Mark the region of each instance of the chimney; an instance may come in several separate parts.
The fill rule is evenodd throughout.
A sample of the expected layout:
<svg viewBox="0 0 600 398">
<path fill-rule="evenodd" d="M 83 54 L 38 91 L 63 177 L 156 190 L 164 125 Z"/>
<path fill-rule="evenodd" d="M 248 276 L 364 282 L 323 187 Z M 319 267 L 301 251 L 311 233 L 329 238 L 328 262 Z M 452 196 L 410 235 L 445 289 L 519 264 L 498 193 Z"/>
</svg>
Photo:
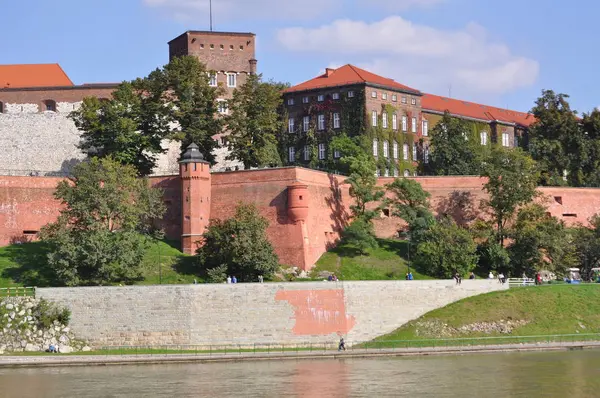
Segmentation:
<svg viewBox="0 0 600 398">
<path fill-rule="evenodd" d="M 257 70 L 257 60 L 255 59 L 251 59 L 249 60 L 250 68 L 250 73 L 252 74 L 256 74 Z"/>
<path fill-rule="evenodd" d="M 335 69 L 330 68 L 326 68 L 326 72 L 325 73 L 326 77 L 330 77 L 332 75 L 335 70 Z"/>
</svg>

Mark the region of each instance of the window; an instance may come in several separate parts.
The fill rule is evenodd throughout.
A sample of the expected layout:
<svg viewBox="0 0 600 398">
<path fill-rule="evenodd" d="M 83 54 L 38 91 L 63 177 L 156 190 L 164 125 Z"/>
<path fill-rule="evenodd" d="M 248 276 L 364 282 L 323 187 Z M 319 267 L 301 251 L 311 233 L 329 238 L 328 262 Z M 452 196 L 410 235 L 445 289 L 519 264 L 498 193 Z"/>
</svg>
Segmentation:
<svg viewBox="0 0 600 398">
<path fill-rule="evenodd" d="M 309 130 L 310 122 L 310 116 L 304 116 L 303 119 L 303 132 L 307 132 Z"/>
<path fill-rule="evenodd" d="M 222 50 L 224 49 L 224 45 L 222 43 L 220 46 L 221 51 Z"/>
<path fill-rule="evenodd" d="M 423 159 L 425 164 L 429 163 L 429 146 L 426 144 L 424 147 L 423 155 Z"/>
<path fill-rule="evenodd" d="M 412 117 L 412 121 L 411 128 L 412 132 L 415 133 L 417 132 L 417 119 L 416 117 Z"/>
<path fill-rule="evenodd" d="M 214 49 L 214 44 L 210 44 L 210 48 L 211 50 Z"/>
<path fill-rule="evenodd" d="M 213 72 L 209 74 L 209 85 L 212 87 L 216 87 L 218 84 L 217 74 Z"/>
<path fill-rule="evenodd" d="M 4 113 L 4 106 L 3 102 L 0 101 L 0 113 Z"/>
<path fill-rule="evenodd" d="M 405 160 L 409 160 L 409 147 L 407 143 L 403 144 L 403 159 Z"/>
<path fill-rule="evenodd" d="M 204 44 L 200 44 L 200 48 L 203 49 L 204 49 Z"/>
<path fill-rule="evenodd" d="M 393 102 L 397 102 L 397 95 L 395 94 L 392 95 L 392 100 Z"/>
<path fill-rule="evenodd" d="M 377 168 L 375 174 L 376 177 L 380 177 L 381 176 L 381 172 L 379 168 Z"/>
<path fill-rule="evenodd" d="M 243 51 L 244 47 L 245 46 L 241 45 L 239 46 L 239 50 Z"/>
<path fill-rule="evenodd" d="M 335 149 L 334 152 L 334 158 L 338 159 L 339 158 L 341 157 L 340 151 L 337 149 Z"/>
<path fill-rule="evenodd" d="M 384 171 L 384 177 L 389 177 L 389 170 L 387 167 Z"/>
<path fill-rule="evenodd" d="M 47 111 L 56 112 L 56 102 L 53 100 L 47 100 L 45 101 L 44 102 L 44 110 Z"/>
<path fill-rule="evenodd" d="M 318 100 L 319 102 L 323 102 L 324 100 L 324 95 L 320 94 L 322 95 L 318 95 Z"/>
<path fill-rule="evenodd" d="M 347 95 L 349 99 L 350 98 L 353 98 L 354 96 L 354 91 L 348 91 Z"/>
<path fill-rule="evenodd" d="M 306 104 L 307 103 L 309 103 L 309 98 L 308 96 L 304 96 L 302 99 L 302 102 Z"/>
<path fill-rule="evenodd" d="M 335 129 L 339 129 L 340 127 L 340 113 L 334 113 L 333 116 L 333 125 Z"/>
<path fill-rule="evenodd" d="M 390 157 L 389 156 L 389 142 L 386 140 L 384 140 L 383 143 L 383 156 L 386 158 Z"/>
<path fill-rule="evenodd" d="M 398 177 L 398 170 L 399 169 L 395 168 L 393 170 L 393 175 L 394 177 Z"/>
<path fill-rule="evenodd" d="M 378 141 L 377 139 L 373 139 L 373 156 L 377 157 L 378 155 Z"/>
<path fill-rule="evenodd" d="M 502 135 L 502 145 L 505 147 L 509 147 L 510 143 L 509 137 L 509 133 L 505 132 L 503 132 Z"/>
<path fill-rule="evenodd" d="M 405 169 L 403 174 L 405 178 L 406 177 L 410 177 L 410 171 L 407 169 Z"/>
<path fill-rule="evenodd" d="M 397 114 L 394 113 L 392 116 L 392 128 L 393 130 L 397 130 L 398 126 L 397 125 Z"/>
<path fill-rule="evenodd" d="M 221 114 L 226 114 L 228 113 L 228 109 L 226 100 L 218 100 L 218 112 Z"/>
<path fill-rule="evenodd" d="M 290 98 L 287 100 L 287 104 L 290 106 L 294 105 L 294 98 Z"/>
<path fill-rule="evenodd" d="M 388 119 L 387 114 L 388 113 L 384 112 L 382 114 L 382 127 L 385 129 L 389 128 L 388 127 Z"/>
<path fill-rule="evenodd" d="M 377 98 L 377 93 L 376 91 L 372 91 L 371 96 L 373 98 Z"/>
<path fill-rule="evenodd" d="M 424 136 L 428 136 L 428 122 L 427 120 L 423 120 L 422 123 L 422 135 Z"/>
<path fill-rule="evenodd" d="M 288 132 L 290 133 L 294 133 L 295 127 L 295 119 L 293 118 L 289 118 L 288 121 Z"/>
<path fill-rule="evenodd" d="M 412 150 L 412 157 L 413 161 L 416 161 L 417 159 L 417 145 L 413 143 Z"/>
<path fill-rule="evenodd" d="M 230 50 L 233 50 L 234 48 L 233 44 L 232 46 L 231 44 L 229 47 Z"/>
<path fill-rule="evenodd" d="M 304 161 L 309 161 L 310 159 L 310 153 L 311 155 L 310 147 L 307 145 L 305 145 L 303 151 L 303 155 Z"/>
<path fill-rule="evenodd" d="M 404 96 L 402 96 L 401 101 L 404 105 L 405 104 L 407 103 L 407 98 Z"/>
<path fill-rule="evenodd" d="M 318 130 L 325 130 L 325 115 L 323 114 L 319 114 L 318 117 Z"/>
<path fill-rule="evenodd" d="M 411 98 L 411 105 L 416 105 L 416 99 L 415 98 Z"/>
<path fill-rule="evenodd" d="M 480 134 L 481 145 L 487 145 L 488 136 L 486 131 L 482 131 Z"/>
<path fill-rule="evenodd" d="M 407 116 L 402 116 L 402 131 L 406 132 L 407 130 L 407 125 L 408 119 L 407 121 Z"/>
<path fill-rule="evenodd" d="M 398 144 L 395 140 L 393 143 L 393 157 L 394 159 L 398 159 Z"/>
<path fill-rule="evenodd" d="M 333 100 L 339 100 L 339 93 L 333 93 L 332 96 Z"/>
<path fill-rule="evenodd" d="M 325 159 L 326 155 L 326 147 L 324 143 L 320 143 L 318 146 L 318 156 L 319 160 L 321 160 Z"/>
<path fill-rule="evenodd" d="M 289 163 L 293 163 L 295 160 L 295 147 L 288 147 L 288 161 Z"/>
<path fill-rule="evenodd" d="M 382 98 L 383 100 L 387 100 L 388 95 L 386 94 L 388 93 L 382 93 Z"/>
<path fill-rule="evenodd" d="M 377 111 L 372 111 L 372 126 L 375 127 L 377 126 Z"/>
<path fill-rule="evenodd" d="M 227 79 L 228 87 L 236 87 L 237 80 L 237 76 L 235 73 L 231 73 L 227 75 Z"/>
</svg>

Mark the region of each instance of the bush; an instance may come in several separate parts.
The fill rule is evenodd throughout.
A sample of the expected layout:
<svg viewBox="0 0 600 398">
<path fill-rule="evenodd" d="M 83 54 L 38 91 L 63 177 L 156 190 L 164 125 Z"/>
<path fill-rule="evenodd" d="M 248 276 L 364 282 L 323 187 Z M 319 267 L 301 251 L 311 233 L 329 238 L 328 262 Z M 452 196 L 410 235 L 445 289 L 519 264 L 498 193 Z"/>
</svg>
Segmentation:
<svg viewBox="0 0 600 398">
<path fill-rule="evenodd" d="M 47 329 L 53 325 L 54 321 L 66 326 L 70 323 L 71 312 L 67 307 L 60 308 L 55 304 L 51 303 L 44 299 L 40 299 L 35 307 L 32 308 L 32 315 L 37 322 L 39 328 Z"/>
</svg>

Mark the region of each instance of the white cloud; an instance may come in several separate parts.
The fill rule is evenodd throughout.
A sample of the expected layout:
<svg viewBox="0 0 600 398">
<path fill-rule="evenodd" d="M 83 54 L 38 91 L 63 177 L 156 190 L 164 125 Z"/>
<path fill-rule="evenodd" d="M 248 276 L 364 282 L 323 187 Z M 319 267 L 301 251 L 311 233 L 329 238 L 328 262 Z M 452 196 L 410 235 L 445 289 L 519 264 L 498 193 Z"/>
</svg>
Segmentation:
<svg viewBox="0 0 600 398">
<path fill-rule="evenodd" d="M 460 30 L 443 30 L 428 26 L 415 24 L 397 15 L 370 24 L 361 21 L 339 20 L 317 28 L 291 28 L 279 30 L 277 39 L 289 51 L 323 54 L 333 63 L 353 63 L 377 73 L 422 90 L 431 92 L 446 93 L 450 84 L 456 93 L 465 94 L 491 93 L 500 94 L 533 84 L 538 76 L 539 68 L 538 62 L 528 57 L 516 55 L 504 44 L 490 41 L 484 28 L 476 24 L 470 24 Z"/>
<path fill-rule="evenodd" d="M 276 18 L 291 19 L 301 19 L 313 17 L 340 5 L 343 0 L 304 0 L 300 3 L 287 0 L 212 0 L 213 17 L 216 22 L 221 21 L 251 18 L 264 20 Z M 208 21 L 209 9 L 209 0 L 141 0 L 147 6 L 165 9 L 180 19 L 195 19 L 200 16 L 205 16 Z"/>
</svg>

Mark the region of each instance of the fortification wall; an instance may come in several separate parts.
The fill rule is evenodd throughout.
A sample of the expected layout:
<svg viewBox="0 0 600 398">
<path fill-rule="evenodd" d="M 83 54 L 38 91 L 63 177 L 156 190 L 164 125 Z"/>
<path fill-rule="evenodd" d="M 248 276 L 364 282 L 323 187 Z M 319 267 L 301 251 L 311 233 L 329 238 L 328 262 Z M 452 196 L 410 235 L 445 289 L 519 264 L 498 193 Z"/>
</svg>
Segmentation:
<svg viewBox="0 0 600 398">
<path fill-rule="evenodd" d="M 119 345 L 145 345 L 186 344 L 201 345 L 234 344 L 248 345 L 259 344 L 291 344 L 336 342 L 341 334 L 351 342 L 365 341 L 391 332 L 405 323 L 430 311 L 466 297 L 508 288 L 494 281 L 482 280 L 466 280 L 459 287 L 452 281 L 331 282 L 218 285 L 99 287 L 65 288 L 38 288 L 36 295 L 68 307 L 72 312 L 71 327 L 77 336 L 87 340 L 94 346 Z"/>
</svg>

